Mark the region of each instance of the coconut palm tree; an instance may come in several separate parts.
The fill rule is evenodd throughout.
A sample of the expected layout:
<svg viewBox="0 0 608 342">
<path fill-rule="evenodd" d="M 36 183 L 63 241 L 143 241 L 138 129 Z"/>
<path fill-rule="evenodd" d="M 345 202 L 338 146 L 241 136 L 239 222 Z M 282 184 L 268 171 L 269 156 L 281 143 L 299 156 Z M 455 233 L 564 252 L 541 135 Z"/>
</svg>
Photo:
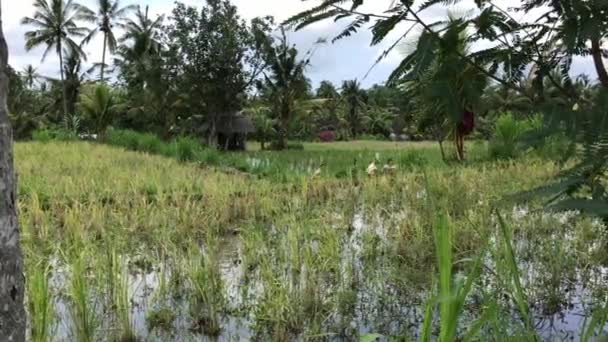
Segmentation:
<svg viewBox="0 0 608 342">
<path fill-rule="evenodd" d="M 131 41 L 131 47 L 138 55 L 149 54 L 153 54 L 160 51 L 161 44 L 158 40 L 158 36 L 157 32 L 164 18 L 163 16 L 158 16 L 155 20 L 151 20 L 148 15 L 148 7 L 147 5 L 144 12 L 139 5 L 135 13 L 135 20 L 129 19 L 118 25 L 125 30 L 123 37 L 121 37 L 120 42 L 124 42 Z"/>
<path fill-rule="evenodd" d="M 149 72 L 152 57 L 157 56 L 160 52 L 161 48 L 161 44 L 158 39 L 158 31 L 164 18 L 160 15 L 155 21 L 148 18 L 148 6 L 143 13 L 141 7 L 137 7 L 134 20 L 129 19 L 118 25 L 126 31 L 123 36 L 119 39 L 120 45 L 117 50 L 118 58 L 114 59 L 114 64 L 120 69 L 123 75 L 128 79 L 128 83 L 132 86 L 143 88 L 145 84 L 145 80 L 149 78 Z"/>
<path fill-rule="evenodd" d="M 271 100 L 274 106 L 273 110 L 278 119 L 278 149 L 286 149 L 290 122 L 293 117 L 296 107 L 296 101 L 305 96 L 308 90 L 308 81 L 305 76 L 304 72 L 309 63 L 309 58 L 298 60 L 298 52 L 296 48 L 289 45 L 284 31 L 282 31 L 282 37 L 279 44 L 270 48 L 269 55 L 269 74 L 264 74 L 265 80 L 263 87 Z"/>
<path fill-rule="evenodd" d="M 29 51 L 34 48 L 42 45 L 46 45 L 46 49 L 42 57 L 43 61 L 50 51 L 54 48 L 59 57 L 60 69 L 60 76 L 63 84 L 64 78 L 63 62 L 64 49 L 76 53 L 84 58 L 86 57 L 80 45 L 74 41 L 74 38 L 86 37 L 89 29 L 85 27 L 78 26 L 78 20 L 87 20 L 91 15 L 90 11 L 72 0 L 35 0 L 34 4 L 35 12 L 33 17 L 24 17 L 21 23 L 36 28 L 25 33 L 26 45 L 26 50 Z M 64 116 L 67 112 L 67 95 L 65 86 L 64 84 L 63 95 L 63 102 Z"/>
<path fill-rule="evenodd" d="M 348 120 L 350 124 L 351 136 L 352 138 L 356 138 L 360 131 L 361 113 L 365 107 L 366 97 L 366 92 L 362 89 L 358 80 L 349 80 L 343 82 L 342 89 L 342 93 L 343 101 L 346 103 L 348 115 Z"/>
<path fill-rule="evenodd" d="M 35 83 L 39 78 L 37 71 L 36 67 L 35 69 L 31 64 L 29 65 L 23 69 L 22 74 L 23 80 L 29 89 L 32 89 Z"/>
<path fill-rule="evenodd" d="M 88 18 L 91 21 L 95 21 L 97 24 L 96 28 L 91 31 L 89 35 L 85 38 L 85 42 L 89 41 L 101 31 L 103 34 L 103 41 L 102 58 L 100 75 L 100 79 L 103 83 L 105 81 L 104 74 L 106 63 L 106 52 L 108 49 L 110 53 L 114 53 L 117 47 L 117 40 L 114 33 L 113 28 L 120 25 L 122 21 L 126 20 L 126 15 L 131 11 L 133 11 L 139 7 L 132 5 L 121 7 L 120 4 L 120 0 L 97 0 L 97 13 Z"/>
<path fill-rule="evenodd" d="M 117 102 L 110 89 L 105 84 L 99 84 L 91 91 L 82 95 L 79 105 L 81 111 L 90 122 L 91 127 L 96 134 L 103 134 L 108 126 L 114 119 L 121 107 Z"/>
</svg>

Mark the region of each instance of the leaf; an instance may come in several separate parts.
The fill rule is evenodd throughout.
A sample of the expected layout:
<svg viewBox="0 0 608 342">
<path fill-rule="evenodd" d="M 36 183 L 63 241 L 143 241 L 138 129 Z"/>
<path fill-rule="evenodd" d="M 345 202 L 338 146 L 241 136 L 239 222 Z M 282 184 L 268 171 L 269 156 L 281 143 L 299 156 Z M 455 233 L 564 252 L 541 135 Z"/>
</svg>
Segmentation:
<svg viewBox="0 0 608 342">
<path fill-rule="evenodd" d="M 333 43 L 339 40 L 350 36 L 355 33 L 357 33 L 359 28 L 365 23 L 369 22 L 369 17 L 364 16 L 360 16 L 348 25 L 342 32 L 332 39 L 332 43 Z"/>
<path fill-rule="evenodd" d="M 376 45 L 382 41 L 390 31 L 392 31 L 399 22 L 404 18 L 405 14 L 400 12 L 399 14 L 391 16 L 390 18 L 383 20 L 379 20 L 372 28 L 373 37 L 372 40 L 371 45 Z"/>
<path fill-rule="evenodd" d="M 376 333 L 371 333 L 362 336 L 359 338 L 359 342 L 374 342 L 384 337 L 383 335 Z"/>
<path fill-rule="evenodd" d="M 559 202 L 548 207 L 547 210 L 559 211 L 563 211 L 576 210 L 590 214 L 603 217 L 608 217 L 608 201 L 602 200 L 592 199 L 573 198 L 569 199 L 566 199 Z"/>
</svg>

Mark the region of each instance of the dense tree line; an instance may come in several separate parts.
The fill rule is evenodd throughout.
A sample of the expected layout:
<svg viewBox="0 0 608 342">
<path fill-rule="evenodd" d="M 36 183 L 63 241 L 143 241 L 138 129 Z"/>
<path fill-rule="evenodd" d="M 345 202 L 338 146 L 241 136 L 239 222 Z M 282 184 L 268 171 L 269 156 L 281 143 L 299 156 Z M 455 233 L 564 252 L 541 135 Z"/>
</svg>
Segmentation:
<svg viewBox="0 0 608 342">
<path fill-rule="evenodd" d="M 148 8 L 124 6 L 117 0 L 99 0 L 97 8 L 87 9 L 73 0 L 36 0 L 34 16 L 22 19 L 28 29 L 26 47 L 45 46 L 45 55 L 56 52 L 60 61 L 59 80 L 39 75 L 33 66 L 12 73 L 10 109 L 17 136 L 26 138 L 37 127 L 58 126 L 84 132 L 101 133 L 109 126 L 152 132 L 166 138 L 178 135 L 192 135 L 212 145 L 216 143 L 218 126 L 239 111 L 250 117 L 256 126 L 254 138 L 265 143 L 265 147 L 286 148 L 288 139 L 307 140 L 344 140 L 360 138 L 427 139 L 458 141 L 463 113 L 468 110 L 475 114 L 476 134 L 487 139 L 492 138 L 494 122 L 502 113 L 512 113 L 517 119 L 525 119 L 557 105 L 572 108 L 576 102 L 582 105 L 594 99 L 604 82 L 593 82 L 585 75 L 574 79 L 570 78 L 570 66 L 574 55 L 593 55 L 599 81 L 604 72 L 602 59 L 597 57 L 598 38 L 584 30 L 568 30 L 569 25 L 587 25 L 573 16 L 563 20 L 558 16 L 570 11 L 590 11 L 576 4 L 550 7 L 539 23 L 518 22 L 505 10 L 488 1 L 479 2 L 477 16 L 451 16 L 434 23 L 424 23 L 417 14 L 441 1 L 430 1 L 415 12 L 407 1 L 394 6 L 395 15 L 362 14 L 355 9 L 363 2 L 354 2 L 352 8 L 342 8 L 330 0 L 279 25 L 270 17 L 244 21 L 230 0 L 209 0 L 199 8 L 177 3 L 169 17 L 150 17 Z M 296 29 L 332 16 L 353 18 L 353 23 L 336 39 L 345 39 L 373 17 L 373 44 L 381 42 L 400 20 L 422 29 L 414 49 L 405 54 L 386 84 L 363 89 L 359 80 L 346 80 L 339 86 L 325 80 L 313 91 L 306 73 L 316 46 L 304 53 L 288 42 L 286 29 Z M 81 70 L 86 58 L 82 48 L 98 33 L 103 36 L 102 60 L 88 70 Z M 476 51 L 473 44 L 484 39 L 499 42 L 494 46 Z M 541 2 L 527 1 L 518 9 L 526 12 L 542 6 Z M 457 147 L 457 158 L 464 159 L 464 151 Z M 555 35 L 544 32 L 551 26 Z"/>
</svg>

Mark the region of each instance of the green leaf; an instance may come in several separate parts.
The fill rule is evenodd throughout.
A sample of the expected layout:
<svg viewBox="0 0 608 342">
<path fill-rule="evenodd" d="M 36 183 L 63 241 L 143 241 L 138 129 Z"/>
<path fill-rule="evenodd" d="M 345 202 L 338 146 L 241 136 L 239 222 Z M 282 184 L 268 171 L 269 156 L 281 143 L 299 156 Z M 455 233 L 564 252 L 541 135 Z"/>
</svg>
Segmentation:
<svg viewBox="0 0 608 342">
<path fill-rule="evenodd" d="M 384 336 L 380 334 L 376 333 L 371 333 L 362 336 L 359 338 L 359 342 L 374 342 L 381 338 L 385 337 Z"/>
<path fill-rule="evenodd" d="M 573 198 L 569 199 L 566 199 L 548 207 L 549 210 L 559 211 L 576 210 L 593 215 L 605 217 L 608 216 L 608 201 L 602 200 L 592 199 Z"/>
</svg>

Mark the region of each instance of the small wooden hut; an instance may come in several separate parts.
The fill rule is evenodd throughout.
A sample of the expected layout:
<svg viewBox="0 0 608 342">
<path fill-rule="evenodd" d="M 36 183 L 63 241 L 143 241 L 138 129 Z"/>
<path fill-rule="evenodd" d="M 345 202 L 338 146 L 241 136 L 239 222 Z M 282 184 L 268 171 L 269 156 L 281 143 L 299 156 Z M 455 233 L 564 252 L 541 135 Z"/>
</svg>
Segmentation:
<svg viewBox="0 0 608 342">
<path fill-rule="evenodd" d="M 246 144 L 247 134 L 253 133 L 256 131 L 252 121 L 241 112 L 237 112 L 220 116 L 217 125 L 218 143 L 218 147 L 223 150 L 236 151 L 242 151 L 246 150 Z"/>
</svg>

